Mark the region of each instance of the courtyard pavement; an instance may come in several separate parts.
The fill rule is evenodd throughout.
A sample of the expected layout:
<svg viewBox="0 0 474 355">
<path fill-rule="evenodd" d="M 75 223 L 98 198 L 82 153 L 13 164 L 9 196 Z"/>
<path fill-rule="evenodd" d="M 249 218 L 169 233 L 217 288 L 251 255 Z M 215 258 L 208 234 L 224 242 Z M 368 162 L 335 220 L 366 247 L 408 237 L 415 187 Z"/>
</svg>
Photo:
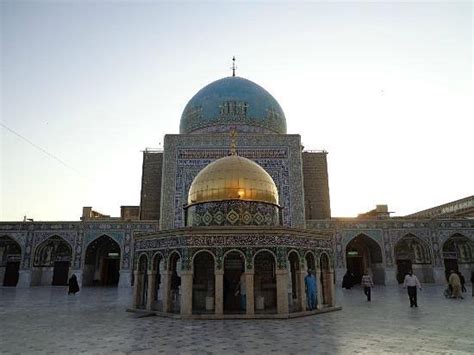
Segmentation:
<svg viewBox="0 0 474 355">
<path fill-rule="evenodd" d="M 136 314 L 125 312 L 131 301 L 131 290 L 110 288 L 84 288 L 75 296 L 68 296 L 65 287 L 39 287 L 27 289 L 0 288 L 0 354 L 46 353 L 63 354 L 87 353 L 106 354 L 136 353 L 140 354 L 173 353 L 187 354 L 194 353 L 250 353 L 254 354 L 279 353 L 337 354 L 360 353 L 378 354 L 383 353 L 474 354 L 474 301 L 469 288 L 464 300 L 444 299 L 442 286 L 426 286 L 419 294 L 419 308 L 410 308 L 406 292 L 403 288 L 376 286 L 373 291 L 372 302 L 367 302 L 360 287 L 350 290 L 337 289 L 337 302 L 344 310 L 309 317 L 284 320 L 180 320 L 156 317 L 137 318 Z"/>
</svg>

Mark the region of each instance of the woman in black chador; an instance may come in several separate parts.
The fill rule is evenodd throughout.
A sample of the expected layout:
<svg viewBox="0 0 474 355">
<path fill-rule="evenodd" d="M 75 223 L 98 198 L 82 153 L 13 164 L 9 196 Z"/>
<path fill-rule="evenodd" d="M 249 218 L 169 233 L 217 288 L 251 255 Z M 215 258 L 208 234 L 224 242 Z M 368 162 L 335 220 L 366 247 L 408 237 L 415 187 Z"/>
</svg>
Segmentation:
<svg viewBox="0 0 474 355">
<path fill-rule="evenodd" d="M 68 294 L 74 294 L 77 292 L 79 292 L 79 287 L 76 276 L 74 273 L 70 278 L 68 283 L 69 285 L 69 289 Z"/>
<path fill-rule="evenodd" d="M 346 289 L 351 289 L 353 286 L 353 279 L 352 274 L 348 269 L 345 275 L 344 275 L 342 283 L 342 287 Z"/>
</svg>

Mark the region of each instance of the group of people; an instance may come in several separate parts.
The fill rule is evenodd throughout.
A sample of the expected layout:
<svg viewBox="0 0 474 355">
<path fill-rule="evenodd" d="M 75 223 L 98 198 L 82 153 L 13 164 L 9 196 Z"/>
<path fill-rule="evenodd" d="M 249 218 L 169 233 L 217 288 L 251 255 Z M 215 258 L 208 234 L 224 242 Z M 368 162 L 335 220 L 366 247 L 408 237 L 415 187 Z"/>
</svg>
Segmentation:
<svg viewBox="0 0 474 355">
<path fill-rule="evenodd" d="M 451 270 L 448 280 L 448 289 L 445 293 L 446 297 L 463 299 L 462 293 L 467 291 L 465 285 L 465 278 L 461 273 Z M 416 275 L 414 275 L 411 269 L 405 276 L 403 284 L 403 287 L 407 289 L 409 299 L 410 303 L 410 307 L 418 307 L 417 298 L 417 290 L 421 290 L 421 284 Z M 372 278 L 366 270 L 361 278 L 361 285 L 368 301 L 371 302 L 371 290 L 374 285 Z M 352 288 L 354 284 L 354 275 L 348 270 L 343 278 L 342 287 L 348 289 Z M 472 291 L 472 295 L 474 298 L 474 270 L 471 275 L 471 283 L 473 284 Z"/>
<path fill-rule="evenodd" d="M 463 299 L 462 293 L 467 292 L 465 285 L 465 279 L 462 273 L 451 270 L 448 278 L 447 276 L 448 284 L 448 288 L 446 291 L 445 296 L 449 298 L 459 298 Z M 471 277 L 471 281 L 473 284 L 473 289 L 472 294 L 474 297 L 474 272 L 472 272 Z"/>
</svg>

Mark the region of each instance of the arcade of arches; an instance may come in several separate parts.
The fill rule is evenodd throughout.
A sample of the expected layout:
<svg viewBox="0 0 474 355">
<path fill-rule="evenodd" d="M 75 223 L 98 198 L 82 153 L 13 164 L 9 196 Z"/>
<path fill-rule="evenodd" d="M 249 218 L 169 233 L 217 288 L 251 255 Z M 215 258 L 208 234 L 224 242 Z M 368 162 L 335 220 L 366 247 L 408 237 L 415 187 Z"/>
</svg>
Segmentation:
<svg viewBox="0 0 474 355">
<path fill-rule="evenodd" d="M 108 236 L 103 235 L 89 244 L 87 247 L 85 255 L 85 261 L 83 271 L 83 277 L 82 286 L 116 286 L 119 282 L 120 272 L 120 245 Z"/>
<path fill-rule="evenodd" d="M 167 313 L 178 313 L 183 317 L 208 316 L 212 318 L 229 316 L 254 317 L 270 315 L 287 317 L 291 313 L 306 311 L 306 300 L 304 278 L 309 267 L 315 271 L 318 285 L 318 309 L 327 308 L 334 308 L 334 285 L 332 281 L 334 275 L 329 256 L 323 252 L 317 259 L 311 251 L 300 257 L 300 252 L 292 251 L 287 254 L 284 269 L 278 263 L 278 256 L 268 249 L 257 250 L 250 261 L 243 251 L 233 249 L 222 255 L 222 261 L 217 261 L 215 254 L 208 250 L 198 250 L 190 260 L 190 268 L 186 269 L 181 261 L 182 252 L 175 251 L 165 258 L 158 252 L 151 259 L 147 253 L 138 254 L 135 271 L 134 298 L 134 308 Z"/>
<path fill-rule="evenodd" d="M 416 274 L 422 283 L 431 283 L 444 284 L 451 269 L 464 274 L 465 279 L 469 280 L 474 269 L 474 243 L 467 237 L 459 233 L 455 233 L 447 238 L 444 243 L 432 243 L 411 233 L 404 234 L 401 238 L 397 238 L 393 246 L 385 244 L 380 244 L 363 232 L 350 239 L 345 248 L 345 268 L 337 270 L 337 281 L 339 285 L 346 270 L 352 273 L 355 283 L 359 283 L 363 273 L 366 269 L 373 278 L 375 284 L 401 284 L 410 269 Z"/>
<path fill-rule="evenodd" d="M 72 257 L 72 248 L 64 239 L 58 236 L 52 236 L 37 247 L 34 253 L 34 262 L 33 266 L 31 284 L 37 286 L 64 286 L 68 284 L 69 273 Z"/>
<path fill-rule="evenodd" d="M 382 250 L 376 241 L 364 234 L 360 234 L 349 242 L 346 248 L 346 258 L 347 270 L 353 274 L 354 283 L 360 283 L 363 275 L 364 271 L 368 271 L 372 276 L 374 284 L 385 284 L 385 277 L 383 265 Z"/>
<path fill-rule="evenodd" d="M 2 236 L 4 237 L 0 237 L 0 285 L 5 286 L 16 286 L 18 282 L 19 275 L 19 271 L 21 260 L 21 248 L 19 244 L 15 241 L 7 236 Z"/>
</svg>

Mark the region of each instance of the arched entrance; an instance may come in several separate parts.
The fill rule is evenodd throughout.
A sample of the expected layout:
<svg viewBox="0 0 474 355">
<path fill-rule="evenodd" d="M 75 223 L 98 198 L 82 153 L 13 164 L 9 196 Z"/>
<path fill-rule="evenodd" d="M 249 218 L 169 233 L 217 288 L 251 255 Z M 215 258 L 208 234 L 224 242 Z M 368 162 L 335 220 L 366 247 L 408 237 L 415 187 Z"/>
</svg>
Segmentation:
<svg viewBox="0 0 474 355">
<path fill-rule="evenodd" d="M 139 257 L 138 265 L 138 269 L 137 276 L 135 282 L 135 286 L 137 290 L 136 296 L 137 298 L 137 308 L 145 309 L 147 304 L 148 290 L 148 260 L 147 256 L 144 254 Z"/>
<path fill-rule="evenodd" d="M 161 276 L 164 269 L 164 258 L 159 253 L 154 256 L 152 265 L 153 265 L 152 271 L 154 275 L 154 283 L 153 288 L 154 286 L 152 297 L 153 301 L 151 306 L 153 310 L 163 311 L 163 293 L 162 280 Z"/>
<path fill-rule="evenodd" d="M 43 285 L 64 286 L 68 284 L 68 279 L 69 269 L 72 258 L 72 250 L 69 244 L 62 238 L 58 236 L 53 236 L 49 238 L 36 248 L 34 260 L 34 268 L 32 274 L 32 285 Z"/>
<path fill-rule="evenodd" d="M 394 249 L 397 266 L 397 279 L 398 283 L 403 283 L 406 274 L 411 270 L 416 274 L 420 281 L 430 283 L 434 282 L 433 273 L 431 265 L 431 258 L 428 246 L 420 239 L 412 234 L 408 234 L 399 240 L 396 244 Z"/>
<path fill-rule="evenodd" d="M 119 244 L 111 238 L 109 236 L 103 235 L 89 244 L 86 250 L 85 257 L 85 263 L 83 273 L 83 286 L 117 286 L 119 282 L 120 272 L 120 260 L 121 252 Z"/>
<path fill-rule="evenodd" d="M 314 274 L 316 270 L 316 266 L 315 259 L 314 255 L 310 252 L 307 252 L 305 256 L 307 271 L 308 269 L 312 270 L 312 271 Z M 315 273 L 315 278 L 317 276 Z"/>
<path fill-rule="evenodd" d="M 241 289 L 246 286 L 244 281 L 242 287 L 240 284 L 241 276 L 243 281 L 245 277 L 243 274 L 245 270 L 245 258 L 242 252 L 232 251 L 225 255 L 224 260 L 223 296 L 224 308 L 224 313 L 234 313 L 245 312 L 245 305 L 246 301 L 244 301 L 243 296 L 246 296 L 246 290 L 244 295 L 241 294 Z"/>
<path fill-rule="evenodd" d="M 206 251 L 201 251 L 193 258 L 193 288 L 192 303 L 193 313 L 213 313 L 215 306 L 215 263 L 213 255 Z"/>
<path fill-rule="evenodd" d="M 289 253 L 288 260 L 289 264 L 288 283 L 288 296 L 289 308 L 290 312 L 296 312 L 301 311 L 301 287 L 299 274 L 300 268 L 300 263 L 298 254 L 294 251 Z"/>
<path fill-rule="evenodd" d="M 316 268 L 316 264 L 315 257 L 312 252 L 307 252 L 305 256 L 306 266 L 306 271 L 311 270 L 311 271 L 316 279 L 317 284 L 318 286 L 318 280 L 320 276 L 321 275 L 317 275 Z M 305 306 L 309 309 L 314 308 L 314 304 L 310 306 L 310 300 L 306 299 L 307 306 Z M 321 301 L 318 296 L 318 290 L 316 290 L 316 305 Z"/>
<path fill-rule="evenodd" d="M 268 251 L 259 251 L 254 258 L 254 286 L 255 308 L 255 313 L 276 313 L 277 307 L 276 275 L 276 263 L 274 255 Z"/>
<path fill-rule="evenodd" d="M 0 239 L 0 285 L 14 287 L 17 285 L 19 277 L 19 271 L 21 260 L 21 247 L 16 241 L 11 238 L 7 236 L 2 236 Z"/>
<path fill-rule="evenodd" d="M 354 274 L 354 283 L 360 283 L 365 270 L 369 271 L 371 274 L 375 284 L 385 284 L 385 276 L 383 264 L 382 252 L 381 248 L 376 241 L 364 234 L 359 234 L 348 243 L 346 247 L 346 259 L 347 269 Z"/>
<path fill-rule="evenodd" d="M 320 258 L 320 281 L 321 285 L 322 305 L 330 305 L 332 301 L 331 288 L 331 284 L 333 281 L 331 277 L 330 268 L 330 263 L 329 258 L 327 254 L 323 253 Z"/>
<path fill-rule="evenodd" d="M 446 277 L 448 277 L 451 270 L 462 272 L 466 280 L 469 280 L 471 268 L 474 266 L 474 244 L 466 237 L 458 233 L 450 237 L 443 245 L 443 255 Z"/>
<path fill-rule="evenodd" d="M 181 279 L 180 275 L 181 271 L 181 264 L 180 255 L 174 251 L 169 258 L 169 266 L 170 288 L 170 311 L 173 313 L 180 313 L 180 293 Z"/>
</svg>

